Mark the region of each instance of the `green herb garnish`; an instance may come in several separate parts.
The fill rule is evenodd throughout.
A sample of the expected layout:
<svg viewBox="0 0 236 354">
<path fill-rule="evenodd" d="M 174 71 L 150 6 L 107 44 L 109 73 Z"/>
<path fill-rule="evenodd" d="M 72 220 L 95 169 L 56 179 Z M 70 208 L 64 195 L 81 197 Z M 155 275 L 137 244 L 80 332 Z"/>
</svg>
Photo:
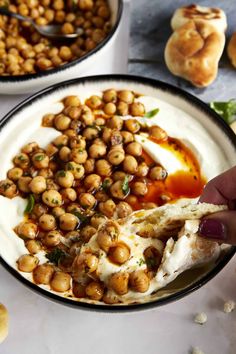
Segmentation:
<svg viewBox="0 0 236 354">
<path fill-rule="evenodd" d="M 109 189 L 110 183 L 109 179 L 104 179 L 103 183 L 102 184 L 102 188 L 105 192 L 106 191 Z"/>
<path fill-rule="evenodd" d="M 79 220 L 82 224 L 84 224 L 88 223 L 89 219 L 89 217 L 75 210 L 72 210 L 72 214 L 74 214 Z"/>
<path fill-rule="evenodd" d="M 68 162 L 67 165 L 67 169 L 70 170 L 74 170 L 74 167 L 72 163 L 70 162 Z"/>
<path fill-rule="evenodd" d="M 34 159 L 37 161 L 42 161 L 44 159 L 44 155 L 37 155 L 37 157 L 36 155 Z"/>
<path fill-rule="evenodd" d="M 60 177 L 65 177 L 66 176 L 66 172 L 63 170 L 61 170 L 57 172 L 57 176 Z"/>
<path fill-rule="evenodd" d="M 23 155 L 19 155 L 18 158 L 18 160 L 23 161 L 21 162 L 26 161 L 26 159 Z"/>
<path fill-rule="evenodd" d="M 158 115 L 158 113 L 160 109 L 159 108 L 155 108 L 157 109 L 154 109 L 150 111 L 145 113 L 144 117 L 147 118 L 151 118 L 155 116 L 157 113 Z"/>
<path fill-rule="evenodd" d="M 27 204 L 25 209 L 24 212 L 26 214 L 30 214 L 32 211 L 34 207 L 35 203 L 35 199 L 33 194 L 30 194 L 28 198 Z"/>
<path fill-rule="evenodd" d="M 128 194 L 130 190 L 129 185 L 129 175 L 126 175 L 123 181 L 122 186 L 122 190 L 125 195 L 126 195 Z"/>
<path fill-rule="evenodd" d="M 54 249 L 46 254 L 46 257 L 50 262 L 56 264 L 54 265 L 58 265 L 59 262 L 61 258 L 63 258 L 67 255 L 66 252 L 59 248 L 54 248 Z"/>
<path fill-rule="evenodd" d="M 232 99 L 227 102 L 211 102 L 210 105 L 211 108 L 224 119 L 226 123 L 230 124 L 234 121 L 236 120 L 236 99 Z"/>
<path fill-rule="evenodd" d="M 140 258 L 139 261 L 137 261 L 138 266 L 141 266 L 146 263 L 144 259 L 142 258 Z"/>
</svg>

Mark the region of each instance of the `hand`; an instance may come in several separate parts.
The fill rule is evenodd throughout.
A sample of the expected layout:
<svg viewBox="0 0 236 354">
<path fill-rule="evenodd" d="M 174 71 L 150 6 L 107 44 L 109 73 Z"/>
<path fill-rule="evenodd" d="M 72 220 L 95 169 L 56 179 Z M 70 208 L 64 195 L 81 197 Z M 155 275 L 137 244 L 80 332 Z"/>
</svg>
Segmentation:
<svg viewBox="0 0 236 354">
<path fill-rule="evenodd" d="M 199 235 L 205 237 L 214 239 L 220 242 L 236 245 L 236 166 L 213 179 L 207 184 L 199 201 L 208 203 L 217 204 L 224 204 L 228 206 L 229 210 L 213 214 L 202 219 L 199 228 Z"/>
</svg>

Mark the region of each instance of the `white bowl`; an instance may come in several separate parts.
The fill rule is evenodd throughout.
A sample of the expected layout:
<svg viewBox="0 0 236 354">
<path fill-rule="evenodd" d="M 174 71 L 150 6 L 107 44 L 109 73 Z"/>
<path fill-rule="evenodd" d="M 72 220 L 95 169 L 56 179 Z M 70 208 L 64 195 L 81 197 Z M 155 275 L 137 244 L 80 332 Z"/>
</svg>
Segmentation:
<svg viewBox="0 0 236 354">
<path fill-rule="evenodd" d="M 145 78 L 121 75 L 105 75 L 71 80 L 47 88 L 25 100 L 4 117 L 0 125 L 0 158 L 1 162 L 0 179 L 4 179 L 7 171 L 11 166 L 11 159 L 25 143 L 35 140 L 42 146 L 50 141 L 59 134 L 54 129 L 40 127 L 42 117 L 45 113 L 61 111 L 60 101 L 64 96 L 76 94 L 84 98 L 89 94 L 95 94 L 111 87 L 118 90 L 129 89 L 141 94 L 157 98 L 162 101 L 162 107 L 172 107 L 172 111 L 178 124 L 172 130 L 171 136 L 179 138 L 185 129 L 192 137 L 191 142 L 195 149 L 195 153 L 199 153 L 199 158 L 204 171 L 208 178 L 212 178 L 216 174 L 236 164 L 236 137 L 224 121 L 205 104 L 193 96 L 175 87 L 165 83 Z M 27 252 L 23 241 L 11 229 L 22 220 L 23 201 L 17 206 L 21 208 L 21 213 L 13 207 L 9 199 L 4 198 L 4 202 L 1 206 L 0 221 L 0 261 L 6 269 L 27 286 L 40 294 L 60 303 L 86 309 L 108 311 L 125 311 L 140 310 L 150 307 L 155 307 L 178 299 L 201 287 L 222 269 L 232 257 L 235 251 L 235 247 L 229 247 L 223 250 L 219 259 L 207 266 L 195 270 L 191 270 L 181 275 L 165 289 L 159 290 L 146 301 L 142 298 L 141 303 L 126 305 L 112 305 L 98 304 L 90 300 L 83 302 L 66 297 L 51 291 L 44 286 L 37 286 L 31 282 L 31 273 L 22 273 L 17 270 L 16 261 L 21 255 Z M 204 146 L 205 155 L 201 156 L 201 146 L 196 146 L 194 135 L 198 135 L 201 142 Z M 172 114 L 161 116 L 161 108 L 157 118 L 161 120 L 163 124 L 170 119 Z M 214 158 L 209 161 L 209 151 Z"/>
<path fill-rule="evenodd" d="M 112 28 L 107 37 L 92 50 L 82 57 L 69 63 L 57 68 L 40 72 L 41 73 L 13 76 L 0 76 L 0 94 L 21 94 L 32 93 L 38 90 L 59 82 L 77 77 L 81 77 L 96 74 L 108 73 L 109 69 L 112 65 L 114 60 L 113 53 L 117 35 L 120 29 L 121 20 L 123 13 L 123 0 L 108 0 L 111 11 L 111 18 Z M 103 69 L 101 72 L 100 68 L 101 66 Z"/>
</svg>

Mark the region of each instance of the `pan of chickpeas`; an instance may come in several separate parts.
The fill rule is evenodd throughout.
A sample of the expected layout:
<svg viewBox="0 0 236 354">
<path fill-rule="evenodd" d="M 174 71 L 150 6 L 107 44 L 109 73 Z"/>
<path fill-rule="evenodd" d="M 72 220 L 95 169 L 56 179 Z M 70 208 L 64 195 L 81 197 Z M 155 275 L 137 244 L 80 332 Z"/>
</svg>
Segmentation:
<svg viewBox="0 0 236 354">
<path fill-rule="evenodd" d="M 111 311 L 120 311 L 157 306 L 185 295 L 197 286 L 197 281 L 189 287 L 187 281 L 184 289 L 170 290 L 164 298 L 152 293 L 147 302 L 143 297 L 150 287 L 151 279 L 156 273 L 161 261 L 166 240 L 154 240 L 146 234 L 138 236 L 145 246 L 141 257 L 136 260 L 132 241 L 119 240 L 119 225 L 135 211 L 154 208 L 169 203 L 174 203 L 182 197 L 190 198 L 199 196 L 204 186 L 205 181 L 197 158 L 183 142 L 168 135 L 167 131 L 158 125 L 159 106 L 149 110 L 142 99 L 147 89 L 153 93 L 156 86 L 163 95 L 167 89 L 170 94 L 175 94 L 175 89 L 163 83 L 129 76 L 113 76 L 79 79 L 58 84 L 42 91 L 23 102 L 4 118 L 0 127 L 1 146 L 0 191 L 0 261 L 15 277 L 37 292 L 53 300 L 80 308 Z M 181 174 L 181 193 L 176 186 L 171 188 L 171 177 L 165 167 L 146 150 L 142 138 L 166 148 L 182 156 L 189 165 L 194 177 L 192 186 L 186 178 L 186 192 Z M 105 257 L 107 266 L 115 270 L 106 280 L 104 267 L 101 262 Z M 131 291 L 137 299 L 128 303 L 121 300 Z M 135 268 L 130 271 L 124 267 L 135 259 Z"/>
<path fill-rule="evenodd" d="M 55 24 L 61 26 L 61 33 L 70 34 L 75 32 L 77 27 L 83 29 L 83 34 L 76 39 L 56 41 L 42 36 L 27 22 L 23 22 L 0 14 L 0 92 L 10 94 L 31 92 L 36 89 L 42 88 L 60 81 L 78 76 L 85 76 L 94 66 L 94 72 L 96 72 L 95 68 L 105 61 L 110 65 L 112 47 L 115 43 L 115 39 L 119 29 L 123 8 L 123 0 L 50 0 L 0 0 L 0 6 L 6 7 L 11 11 L 32 19 L 40 26 Z"/>
</svg>

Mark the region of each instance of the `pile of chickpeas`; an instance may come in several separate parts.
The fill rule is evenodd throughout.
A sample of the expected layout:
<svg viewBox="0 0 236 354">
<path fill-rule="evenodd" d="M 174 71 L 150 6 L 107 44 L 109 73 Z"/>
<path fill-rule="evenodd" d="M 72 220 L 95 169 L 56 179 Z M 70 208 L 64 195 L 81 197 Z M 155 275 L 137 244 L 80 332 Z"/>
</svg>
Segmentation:
<svg viewBox="0 0 236 354">
<path fill-rule="evenodd" d="M 27 22 L 23 22 L 6 16 L 0 15 L 0 75 L 4 76 L 9 75 L 22 75 L 36 73 L 40 71 L 56 68 L 83 56 L 88 52 L 95 48 L 108 34 L 111 28 L 110 19 L 110 11 L 109 6 L 106 0 L 69 0 L 65 1 L 61 0 L 18 0 L 12 1 L 0 0 L 0 6 L 8 6 L 10 11 L 32 18 L 36 24 L 42 26 L 50 24 L 60 24 L 62 34 L 70 34 L 76 32 L 76 28 L 81 27 L 84 31 L 83 35 L 75 40 L 68 42 L 56 42 L 42 36 Z"/>
<path fill-rule="evenodd" d="M 145 106 L 137 100 L 138 95 L 131 91 L 108 89 L 102 93 L 101 97 L 94 95 L 82 103 L 78 96 L 68 96 L 62 100 L 64 107 L 60 113 L 43 115 L 42 126 L 57 129 L 60 133 L 44 150 L 35 142 L 27 143 L 13 159 L 14 167 L 7 172 L 7 179 L 0 181 L 0 195 L 10 198 L 20 195 L 34 201 L 25 219 L 14 230 L 24 241 L 29 253 L 21 256 L 17 262 L 19 271 L 32 272 L 35 284 L 48 284 L 53 291 L 64 292 L 71 290 L 76 298 L 86 298 L 112 303 L 118 301 L 107 297 L 107 288 L 113 289 L 116 294 L 121 295 L 127 292 L 129 286 L 137 291 L 143 292 L 146 287 L 140 288 L 139 275 L 143 283 L 149 284 L 149 273 L 144 271 L 132 274 L 115 273 L 110 280 L 108 287 L 100 281 L 96 271 L 99 259 L 98 254 L 90 252 L 80 253 L 81 247 L 88 242 L 98 229 L 97 241 L 101 249 L 106 252 L 109 259 L 119 267 L 129 259 L 130 251 L 127 245 L 118 240 L 119 226 L 115 219 L 127 217 L 136 209 L 135 205 L 147 195 L 150 186 L 158 181 L 164 181 L 167 175 L 163 167 L 145 161 L 141 144 L 135 141 L 135 134 L 146 134 L 163 141 L 168 138 L 166 132 L 158 126 L 145 126 L 137 118 L 145 115 Z M 42 250 L 48 253 L 58 250 L 64 253 L 55 265 L 51 262 L 40 264 L 36 254 Z M 144 251 L 144 259 L 158 259 L 158 252 L 152 247 Z M 158 205 L 148 202 L 141 204 L 142 208 L 150 209 Z M 120 291 L 118 285 L 121 279 L 125 285 Z"/>
</svg>

